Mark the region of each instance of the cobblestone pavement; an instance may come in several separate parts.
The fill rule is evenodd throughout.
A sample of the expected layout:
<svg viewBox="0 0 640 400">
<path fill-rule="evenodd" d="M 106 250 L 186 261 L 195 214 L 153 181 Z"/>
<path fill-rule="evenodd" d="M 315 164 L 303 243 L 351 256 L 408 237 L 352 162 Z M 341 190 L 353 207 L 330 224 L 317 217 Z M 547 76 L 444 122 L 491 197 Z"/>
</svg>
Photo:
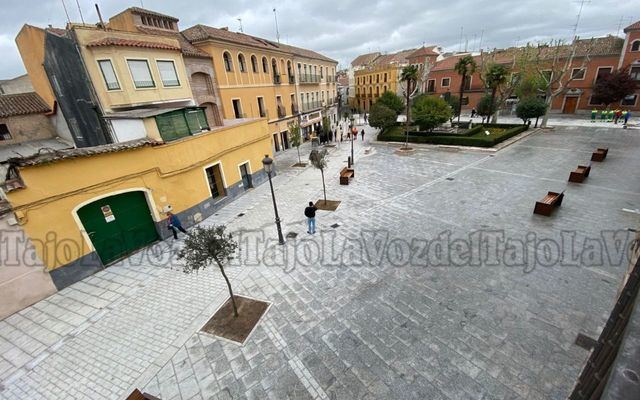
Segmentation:
<svg viewBox="0 0 640 400">
<path fill-rule="evenodd" d="M 337 176 L 349 153 L 347 141 L 331 149 L 327 177 L 327 198 L 342 201 L 336 212 L 318 212 L 318 234 L 308 236 L 302 211 L 306 202 L 322 198 L 320 173 L 312 168 L 289 168 L 297 159 L 295 148 L 276 157 L 279 173 L 273 182 L 285 233 L 298 234 L 283 246 L 277 245 L 269 185 L 254 188 L 202 224 L 227 224 L 240 240 L 240 258 L 227 269 L 236 293 L 272 302 L 271 308 L 242 347 L 197 331 L 227 297 L 224 282 L 215 268 L 195 275 L 184 275 L 174 256 L 182 241 L 161 242 L 0 322 L 0 399 L 122 399 L 135 386 L 165 399 L 255 399 L 562 399 L 570 391 L 588 352 L 572 343 L 579 332 L 596 337 L 604 322 L 626 268 L 619 241 L 630 238 L 623 230 L 638 226 L 638 216 L 622 209 L 638 209 L 640 177 L 633 173 L 640 167 L 640 138 L 635 131 L 601 128 L 565 127 L 532 135 L 496 153 L 421 148 L 408 155 L 395 154 L 395 146 L 374 145 L 356 141 L 356 177 L 349 186 L 339 186 Z M 611 149 L 605 162 L 594 164 L 585 184 L 567 184 L 568 172 L 587 162 L 593 149 L 604 146 Z M 531 214 L 534 203 L 550 191 L 566 191 L 563 205 L 549 218 Z M 564 239 L 562 263 L 553 265 L 554 243 Z M 520 254 L 499 240 L 501 236 L 522 242 Z M 565 249 L 569 238 L 576 242 L 576 255 Z M 310 148 L 306 144 L 300 151 L 305 159 Z M 367 127 L 367 140 L 373 137 L 373 130 Z"/>
</svg>

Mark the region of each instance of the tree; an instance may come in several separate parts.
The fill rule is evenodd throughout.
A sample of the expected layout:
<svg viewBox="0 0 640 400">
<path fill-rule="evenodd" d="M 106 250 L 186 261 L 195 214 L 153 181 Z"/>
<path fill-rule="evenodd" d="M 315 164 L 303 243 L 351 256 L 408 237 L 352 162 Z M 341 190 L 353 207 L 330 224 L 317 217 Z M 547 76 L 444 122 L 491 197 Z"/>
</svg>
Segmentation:
<svg viewBox="0 0 640 400">
<path fill-rule="evenodd" d="M 458 60 L 453 69 L 461 76 L 461 81 L 459 95 L 459 109 L 461 110 L 462 106 L 464 91 L 467 78 L 473 75 L 477 69 L 477 65 L 474 59 L 471 55 L 466 55 Z M 460 121 L 460 112 L 458 115 L 458 124 Z"/>
<path fill-rule="evenodd" d="M 296 147 L 299 161 L 299 164 L 302 164 L 301 160 L 299 147 L 302 143 L 302 139 L 301 130 L 298 122 L 294 120 L 288 123 L 289 137 L 290 142 L 292 146 Z"/>
<path fill-rule="evenodd" d="M 409 127 L 410 119 L 410 98 L 413 93 L 417 87 L 418 75 L 418 70 L 416 66 L 412 65 L 407 65 L 409 66 L 404 67 L 401 73 L 400 81 L 405 83 L 405 100 L 406 112 L 405 133 L 406 137 L 405 148 L 408 148 Z"/>
<path fill-rule="evenodd" d="M 330 132 L 331 132 L 331 128 L 328 116 L 324 116 L 322 119 L 322 129 L 325 136 L 326 140 L 328 140 Z"/>
<path fill-rule="evenodd" d="M 405 107 L 403 99 L 395 93 L 390 91 L 385 91 L 380 97 L 375 104 L 380 104 L 385 106 L 391 110 L 395 112 L 396 116 L 401 114 Z"/>
<path fill-rule="evenodd" d="M 535 97 L 544 91 L 546 85 L 544 81 L 541 77 L 536 74 L 527 74 L 522 76 L 518 85 L 515 91 L 516 96 L 520 99 L 523 99 L 531 97 Z"/>
<path fill-rule="evenodd" d="M 494 115 L 494 122 L 497 122 L 495 115 L 498 109 L 496 105 L 496 96 L 499 88 L 500 88 L 507 83 L 510 71 L 507 67 L 501 64 L 491 63 L 482 74 L 485 87 L 491 91 L 490 100 L 490 105 L 491 115 Z"/>
<path fill-rule="evenodd" d="M 593 89 L 593 96 L 592 100 L 595 102 L 605 104 L 608 108 L 610 104 L 619 102 L 627 96 L 634 94 L 638 83 L 629 74 L 628 67 L 597 78 L 596 82 Z"/>
<path fill-rule="evenodd" d="M 324 177 L 324 170 L 327 166 L 327 162 L 326 158 L 328 154 L 326 149 L 323 148 L 319 150 L 317 149 L 313 149 L 310 154 L 309 159 L 311 163 L 315 168 L 320 170 L 322 178 L 323 189 L 324 197 L 325 204 L 327 200 L 326 195 L 326 189 Z"/>
<path fill-rule="evenodd" d="M 438 97 L 426 95 L 421 95 L 416 98 L 412 107 L 414 122 L 418 124 L 421 130 L 431 131 L 436 127 L 449 120 L 452 115 L 452 109 L 446 101 Z"/>
<path fill-rule="evenodd" d="M 374 103 L 370 110 L 368 120 L 370 126 L 381 129 L 385 129 L 395 124 L 397 119 L 397 114 L 391 109 L 385 105 L 379 102 Z"/>
<path fill-rule="evenodd" d="M 225 226 L 221 225 L 220 226 L 204 227 L 195 227 L 186 238 L 184 248 L 179 251 L 179 259 L 185 259 L 185 264 L 183 270 L 186 274 L 203 270 L 214 262 L 218 265 L 220 271 L 226 282 L 232 303 L 234 313 L 234 317 L 238 317 L 237 307 L 231 285 L 224 269 L 224 263 L 232 260 L 238 245 L 230 233 L 225 233 Z"/>
<path fill-rule="evenodd" d="M 491 95 L 484 95 L 480 100 L 477 105 L 476 109 L 478 114 L 483 117 L 483 123 L 486 117 L 487 124 L 490 120 L 490 117 L 494 114 L 495 110 L 493 102 Z"/>
<path fill-rule="evenodd" d="M 523 120 L 525 124 L 532 118 L 536 118 L 535 128 L 538 123 L 538 118 L 544 115 L 547 111 L 547 106 L 544 100 L 540 98 L 536 97 L 529 97 L 527 98 L 521 99 L 516 108 L 516 115 Z"/>
</svg>

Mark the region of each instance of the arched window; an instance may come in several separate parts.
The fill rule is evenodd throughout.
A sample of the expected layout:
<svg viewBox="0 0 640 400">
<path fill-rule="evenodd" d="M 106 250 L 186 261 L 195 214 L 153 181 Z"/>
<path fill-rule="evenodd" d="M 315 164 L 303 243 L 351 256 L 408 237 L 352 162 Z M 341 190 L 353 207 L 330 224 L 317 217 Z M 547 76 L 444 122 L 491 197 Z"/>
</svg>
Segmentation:
<svg viewBox="0 0 640 400">
<path fill-rule="evenodd" d="M 223 58 L 225 69 L 227 72 L 231 72 L 232 70 L 232 60 L 230 55 L 228 52 L 224 52 L 223 54 Z"/>
<path fill-rule="evenodd" d="M 262 59 L 262 65 L 263 73 L 264 73 L 268 74 L 269 72 L 268 67 L 268 63 L 267 58 L 263 56 Z"/>
<path fill-rule="evenodd" d="M 240 72 L 246 72 L 246 68 L 244 55 L 240 53 L 239 55 L 238 53 L 238 63 Z"/>
<path fill-rule="evenodd" d="M 275 58 L 272 58 L 271 62 L 272 66 L 272 72 L 274 76 L 277 75 L 278 75 L 277 62 Z"/>
<path fill-rule="evenodd" d="M 292 76 L 293 74 L 292 68 L 291 61 L 287 61 L 287 72 L 288 76 Z"/>
<path fill-rule="evenodd" d="M 258 72 L 257 59 L 255 55 L 252 55 L 251 57 L 252 71 L 253 73 L 257 73 Z"/>
<path fill-rule="evenodd" d="M 632 42 L 631 49 L 631 51 L 640 51 L 640 40 L 634 40 L 636 41 Z"/>
</svg>

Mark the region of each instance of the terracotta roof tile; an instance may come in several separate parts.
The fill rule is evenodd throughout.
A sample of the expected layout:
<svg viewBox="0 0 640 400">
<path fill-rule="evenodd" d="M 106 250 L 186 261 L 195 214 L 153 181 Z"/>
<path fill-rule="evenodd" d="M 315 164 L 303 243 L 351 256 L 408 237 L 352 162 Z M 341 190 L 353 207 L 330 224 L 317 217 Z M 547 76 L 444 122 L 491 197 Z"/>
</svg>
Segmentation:
<svg viewBox="0 0 640 400">
<path fill-rule="evenodd" d="M 467 55 L 470 55 L 467 53 L 461 54 L 451 56 L 437 62 L 435 66 L 431 70 L 432 72 L 446 70 L 453 70 L 454 67 L 458 60 Z M 473 56 L 474 59 L 479 65 L 480 61 L 480 56 Z"/>
<path fill-rule="evenodd" d="M 640 30 L 640 21 L 636 21 L 636 22 L 624 28 L 624 33 L 628 33 L 630 31 L 636 30 Z"/>
<path fill-rule="evenodd" d="M 162 36 L 176 38 L 179 42 L 182 53 L 186 56 L 209 58 L 210 55 L 194 46 L 186 39 L 182 33 L 175 31 L 170 31 L 138 25 L 136 28 L 140 32 L 145 34 Z"/>
<path fill-rule="evenodd" d="M 52 111 L 41 98 L 34 92 L 28 92 L 30 93 L 25 93 L 5 95 L 0 95 L 0 117 L 7 117 L 40 113 L 46 113 Z"/>
<path fill-rule="evenodd" d="M 413 53 L 417 49 L 410 49 L 406 50 L 402 50 L 394 53 L 382 55 L 374 60 L 371 65 L 378 66 L 383 66 L 395 64 L 401 65 L 408 64 L 407 56 Z"/>
<path fill-rule="evenodd" d="M 438 46 L 429 46 L 427 47 L 422 47 L 407 56 L 408 59 L 413 58 L 415 58 L 425 56 L 437 56 L 440 54 L 433 50 Z"/>
<path fill-rule="evenodd" d="M 101 39 L 90 42 L 85 46 L 90 47 L 118 46 L 125 47 L 134 47 L 145 48 L 160 49 L 182 51 L 179 47 L 163 43 L 143 41 L 139 40 L 126 39 L 118 38 L 109 37 Z"/>
<path fill-rule="evenodd" d="M 382 54 L 378 52 L 373 52 L 375 53 L 370 53 L 357 56 L 351 63 L 352 67 L 366 66 L 368 65 L 378 57 Z"/>
</svg>

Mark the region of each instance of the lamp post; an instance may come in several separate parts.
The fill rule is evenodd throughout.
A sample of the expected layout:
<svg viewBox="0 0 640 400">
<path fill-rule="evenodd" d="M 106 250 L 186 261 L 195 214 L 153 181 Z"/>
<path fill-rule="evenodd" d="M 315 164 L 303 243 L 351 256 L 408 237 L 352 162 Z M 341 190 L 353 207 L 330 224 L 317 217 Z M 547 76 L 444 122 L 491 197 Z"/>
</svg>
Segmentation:
<svg viewBox="0 0 640 400">
<path fill-rule="evenodd" d="M 355 120 L 352 116 L 351 122 L 352 120 L 351 139 L 351 163 L 353 166 L 354 162 L 354 148 L 353 146 L 354 138 L 357 138 L 358 130 L 355 124 Z"/>
<path fill-rule="evenodd" d="M 282 232 L 280 220 L 278 213 L 272 181 L 271 176 L 274 167 L 273 164 L 273 160 L 266 154 L 262 162 L 264 169 L 268 176 L 269 183 L 272 196 L 273 203 L 275 215 L 275 220 L 278 234 L 279 244 L 284 246 L 285 242 Z"/>
</svg>

